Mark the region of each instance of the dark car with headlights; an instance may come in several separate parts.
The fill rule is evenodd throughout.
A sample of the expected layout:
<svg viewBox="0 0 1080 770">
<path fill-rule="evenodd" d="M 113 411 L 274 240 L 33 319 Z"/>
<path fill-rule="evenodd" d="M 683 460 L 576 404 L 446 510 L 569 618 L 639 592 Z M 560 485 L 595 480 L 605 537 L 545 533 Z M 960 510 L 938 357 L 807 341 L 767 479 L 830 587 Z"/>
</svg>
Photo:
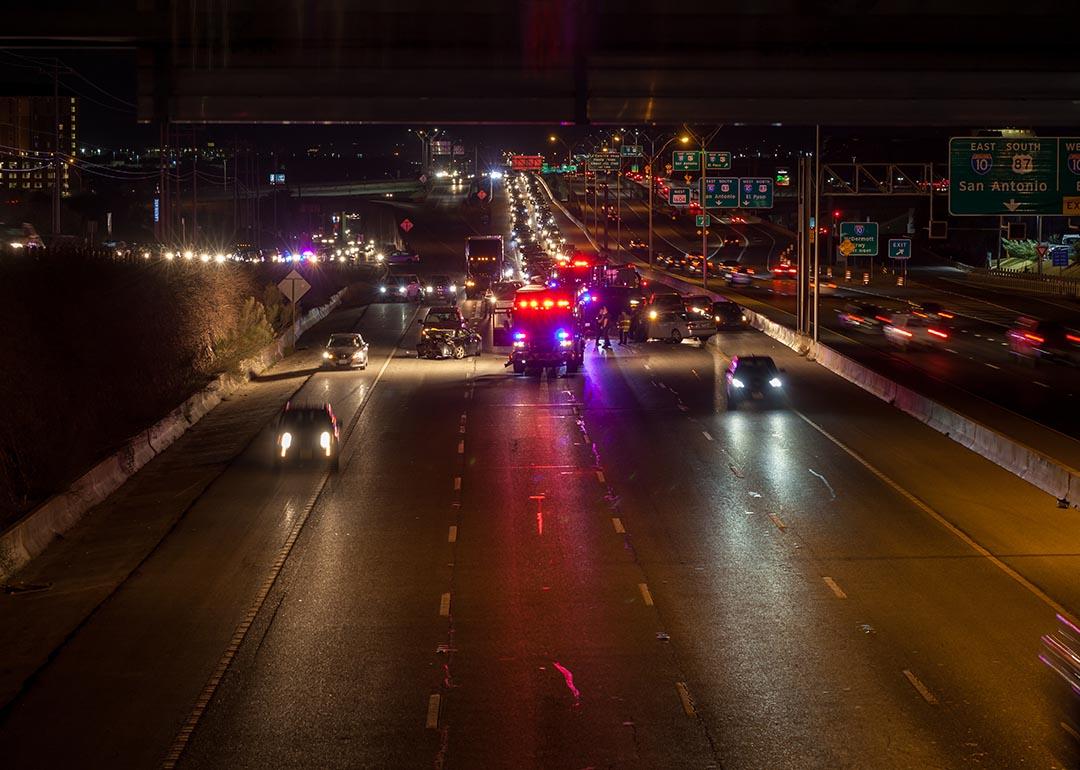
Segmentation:
<svg viewBox="0 0 1080 770">
<path fill-rule="evenodd" d="M 295 405 L 288 403 L 284 408 L 278 419 L 275 430 L 276 439 L 275 463 L 278 468 L 284 465 L 308 462 L 325 464 L 333 470 L 338 470 L 338 462 L 340 435 L 338 421 L 329 403 L 317 406 Z"/>
<path fill-rule="evenodd" d="M 784 397 L 783 381 L 780 370 L 770 356 L 735 356 L 725 372 L 725 383 L 728 409 L 735 409 L 741 401 L 748 400 L 761 401 L 773 404 L 781 402 Z"/>
<path fill-rule="evenodd" d="M 424 302 L 445 303 L 456 302 L 458 297 L 458 285 L 449 275 L 441 274 L 436 274 L 431 276 L 424 286 L 423 293 Z"/>
<path fill-rule="evenodd" d="M 732 300 L 723 299 L 711 303 L 711 313 L 717 329 L 739 329 L 746 328 L 749 324 L 749 319 L 744 309 Z"/>
</svg>

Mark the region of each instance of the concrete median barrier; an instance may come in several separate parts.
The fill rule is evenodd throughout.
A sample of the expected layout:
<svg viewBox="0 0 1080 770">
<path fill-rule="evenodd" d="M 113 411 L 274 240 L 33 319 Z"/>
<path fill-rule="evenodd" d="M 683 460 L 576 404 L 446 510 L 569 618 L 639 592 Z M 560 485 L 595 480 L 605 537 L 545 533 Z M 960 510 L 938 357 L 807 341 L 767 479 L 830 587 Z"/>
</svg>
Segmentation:
<svg viewBox="0 0 1080 770">
<path fill-rule="evenodd" d="M 244 374 L 228 373 L 220 376 L 153 425 L 127 440 L 121 448 L 95 465 L 65 491 L 50 498 L 31 511 L 0 534 L 0 580 L 6 580 L 46 548 L 53 539 L 67 531 L 91 509 L 105 500 L 151 460 L 166 449 L 225 398 L 251 378 L 282 358 L 302 333 L 327 316 L 340 304 L 345 293 L 342 289 L 324 305 L 308 311 L 287 331 L 255 356 L 241 362 L 239 369 Z"/>
</svg>

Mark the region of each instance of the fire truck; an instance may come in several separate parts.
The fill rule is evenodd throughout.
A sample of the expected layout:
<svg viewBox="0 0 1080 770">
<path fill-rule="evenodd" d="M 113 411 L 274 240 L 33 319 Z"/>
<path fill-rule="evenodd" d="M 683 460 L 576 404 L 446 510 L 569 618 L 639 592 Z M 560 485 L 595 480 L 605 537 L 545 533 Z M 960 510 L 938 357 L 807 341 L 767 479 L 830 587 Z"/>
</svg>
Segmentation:
<svg viewBox="0 0 1080 770">
<path fill-rule="evenodd" d="M 516 292 L 512 313 L 511 328 L 512 347 L 507 366 L 513 366 L 514 373 L 521 374 L 529 370 L 550 369 L 565 365 L 567 374 L 575 374 L 583 363 L 585 343 L 581 328 L 578 306 L 573 288 L 527 285 Z"/>
</svg>

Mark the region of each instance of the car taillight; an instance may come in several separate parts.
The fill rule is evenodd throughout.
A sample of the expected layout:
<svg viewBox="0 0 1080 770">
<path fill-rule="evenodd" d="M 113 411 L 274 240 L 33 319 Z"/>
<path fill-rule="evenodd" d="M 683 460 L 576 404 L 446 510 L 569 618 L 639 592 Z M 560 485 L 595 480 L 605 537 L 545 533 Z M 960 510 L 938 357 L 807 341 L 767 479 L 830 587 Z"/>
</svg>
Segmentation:
<svg viewBox="0 0 1080 770">
<path fill-rule="evenodd" d="M 891 318 L 879 315 L 878 314 L 875 318 L 875 319 L 881 322 L 886 324 L 891 323 Z"/>
<path fill-rule="evenodd" d="M 943 339 L 948 339 L 948 334 L 944 331 L 932 328 L 928 328 L 927 331 L 929 334 Z"/>
<path fill-rule="evenodd" d="M 1044 338 L 1034 334 L 1025 332 L 1022 336 L 1029 341 L 1041 344 L 1045 342 Z"/>
<path fill-rule="evenodd" d="M 1080 344 L 1080 336 L 1073 334 L 1066 334 L 1066 339 L 1071 342 L 1075 343 Z"/>
</svg>

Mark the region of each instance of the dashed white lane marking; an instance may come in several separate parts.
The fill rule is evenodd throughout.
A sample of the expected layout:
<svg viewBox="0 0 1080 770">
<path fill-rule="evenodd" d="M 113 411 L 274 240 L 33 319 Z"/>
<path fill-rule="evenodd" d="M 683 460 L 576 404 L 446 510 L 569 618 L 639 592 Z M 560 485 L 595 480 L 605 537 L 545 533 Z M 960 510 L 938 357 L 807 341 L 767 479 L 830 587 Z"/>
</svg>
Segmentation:
<svg viewBox="0 0 1080 770">
<path fill-rule="evenodd" d="M 654 602 L 648 587 L 646 583 L 639 583 L 639 589 L 642 596 L 644 602 L 646 606 L 653 606 Z"/>
<path fill-rule="evenodd" d="M 775 514 L 770 513 L 769 517 L 780 531 L 786 531 L 787 525 Z"/>
<path fill-rule="evenodd" d="M 647 363 L 643 363 L 643 368 L 647 370 L 651 370 L 651 365 Z"/>
<path fill-rule="evenodd" d="M 986 366 L 996 370 L 1002 368 L 994 364 L 987 362 L 986 361 Z"/>
<path fill-rule="evenodd" d="M 698 374 L 697 370 L 692 368 L 690 371 L 695 377 L 696 378 L 700 379 L 700 375 Z"/>
<path fill-rule="evenodd" d="M 601 483 L 606 483 L 606 479 L 604 473 L 598 469 L 595 473 L 596 473 L 597 480 Z"/>
<path fill-rule="evenodd" d="M 441 697 L 439 694 L 431 694 L 429 698 L 426 719 L 426 729 L 437 729 L 438 727 Z"/>
<path fill-rule="evenodd" d="M 954 349 L 950 348 L 945 348 L 946 351 L 955 354 L 959 355 L 959 352 Z"/>
<path fill-rule="evenodd" d="M 911 670 L 904 670 L 903 673 L 910 683 L 929 705 L 937 705 L 938 701 L 932 692 L 921 681 Z"/>
<path fill-rule="evenodd" d="M 832 577 L 826 576 L 822 578 L 824 582 L 836 596 L 838 599 L 846 599 L 847 597 L 846 593 L 842 590 Z"/>
<path fill-rule="evenodd" d="M 459 454 L 463 454 L 464 452 L 464 441 L 462 440 L 463 441 L 459 441 L 457 448 L 457 453 Z"/>
<path fill-rule="evenodd" d="M 1040 381 L 1032 381 L 1037 385 L 1047 389 L 1050 389 L 1051 386 L 1047 385 L 1047 384 Z"/>
<path fill-rule="evenodd" d="M 454 525 L 449 526 L 448 539 L 448 543 L 456 543 L 458 531 L 458 526 Z"/>
<path fill-rule="evenodd" d="M 448 617 L 450 609 L 451 595 L 449 592 L 441 594 L 439 613 L 441 617 Z"/>
<path fill-rule="evenodd" d="M 702 431 L 702 435 L 709 441 L 713 441 L 714 440 L 712 435 L 707 431 Z"/>
<path fill-rule="evenodd" d="M 462 486 L 462 478 L 459 476 L 455 476 L 453 483 L 453 487 L 455 491 L 460 491 Z"/>
<path fill-rule="evenodd" d="M 676 681 L 675 686 L 685 714 L 689 717 L 694 717 L 697 713 L 692 699 L 685 683 Z"/>
<path fill-rule="evenodd" d="M 613 517 L 612 520 L 613 527 L 615 532 L 619 534 L 625 534 L 625 530 L 624 526 L 621 521 L 621 519 L 617 517 Z"/>
<path fill-rule="evenodd" d="M 970 537 L 934 509 L 913 494 L 909 492 L 856 452 L 798 410 L 793 410 L 799 417 L 864 467 L 877 478 L 926 514 L 961 541 L 1023 587 L 1049 607 L 1075 625 L 1079 624 L 1070 611 Z"/>
</svg>

